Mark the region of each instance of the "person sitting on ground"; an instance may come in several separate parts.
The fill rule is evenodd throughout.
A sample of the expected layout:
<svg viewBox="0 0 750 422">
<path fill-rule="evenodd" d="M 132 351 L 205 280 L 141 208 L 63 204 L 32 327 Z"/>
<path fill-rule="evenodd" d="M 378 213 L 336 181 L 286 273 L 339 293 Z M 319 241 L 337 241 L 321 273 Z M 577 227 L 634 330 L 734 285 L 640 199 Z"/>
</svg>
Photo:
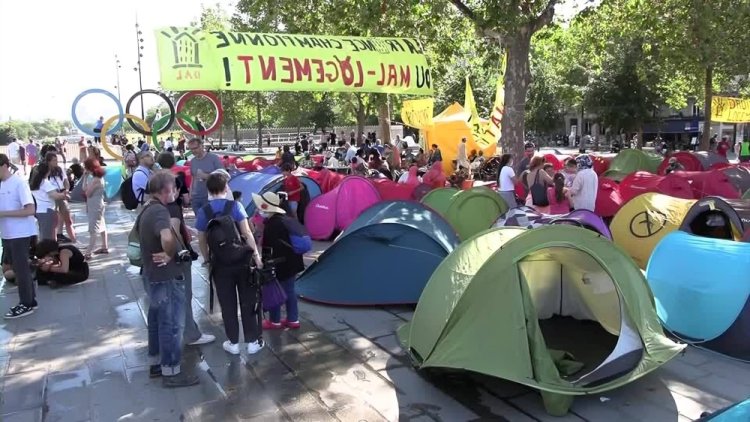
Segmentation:
<svg viewBox="0 0 750 422">
<path fill-rule="evenodd" d="M 421 179 L 418 175 L 419 168 L 413 163 L 409 168 L 408 172 L 403 172 L 398 181 L 399 184 L 413 185 L 417 185 L 421 183 Z"/>
<path fill-rule="evenodd" d="M 71 285 L 85 281 L 89 276 L 89 267 L 81 251 L 76 247 L 72 245 L 60 245 L 56 240 L 48 239 L 44 239 L 37 243 L 35 251 L 38 259 L 36 272 L 37 280 L 40 285 L 47 285 L 51 288 L 56 288 L 61 285 Z"/>
<path fill-rule="evenodd" d="M 442 161 L 437 161 L 432 163 L 430 168 L 423 177 L 423 183 L 427 184 L 435 188 L 441 188 L 445 187 L 446 178 L 443 172 Z"/>
</svg>

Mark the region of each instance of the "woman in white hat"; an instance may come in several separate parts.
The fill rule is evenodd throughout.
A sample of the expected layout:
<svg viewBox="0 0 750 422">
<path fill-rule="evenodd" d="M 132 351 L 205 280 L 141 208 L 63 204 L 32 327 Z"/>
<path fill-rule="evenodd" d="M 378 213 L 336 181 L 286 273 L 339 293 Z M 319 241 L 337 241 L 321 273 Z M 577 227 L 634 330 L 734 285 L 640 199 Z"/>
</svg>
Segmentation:
<svg viewBox="0 0 750 422">
<path fill-rule="evenodd" d="M 281 320 L 281 305 L 269 310 L 269 320 L 263 320 L 263 330 L 288 328 L 295 329 L 300 327 L 298 312 L 297 296 L 295 289 L 296 275 L 304 269 L 303 257 L 292 249 L 289 232 L 283 220 L 286 213 L 282 206 L 282 201 L 278 194 L 271 192 L 267 192 L 262 195 L 253 194 L 253 200 L 260 215 L 265 219 L 262 241 L 262 247 L 272 249 L 271 259 L 279 261 L 276 271 L 277 279 L 286 293 L 287 299 L 285 304 L 286 310 L 286 319 Z"/>
</svg>

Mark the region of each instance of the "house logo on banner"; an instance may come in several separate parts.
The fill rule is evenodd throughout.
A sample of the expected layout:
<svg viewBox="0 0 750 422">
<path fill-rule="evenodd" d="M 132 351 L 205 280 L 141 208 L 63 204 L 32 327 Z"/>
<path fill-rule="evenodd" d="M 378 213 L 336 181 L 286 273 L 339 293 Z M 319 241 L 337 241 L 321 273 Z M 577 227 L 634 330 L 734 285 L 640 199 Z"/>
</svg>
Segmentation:
<svg viewBox="0 0 750 422">
<path fill-rule="evenodd" d="M 161 85 L 165 90 L 176 91 L 202 90 L 273 91 L 369 92 L 400 94 L 431 95 L 433 91 L 430 69 L 422 47 L 415 39 L 406 38 L 345 37 L 318 35 L 248 33 L 218 31 L 206 32 L 198 29 L 170 27 L 156 29 Z"/>
<path fill-rule="evenodd" d="M 165 37 L 171 39 L 174 61 L 173 69 L 188 68 L 202 68 L 200 56 L 200 41 L 206 40 L 201 35 L 201 31 L 197 29 L 187 30 L 181 30 L 175 27 L 170 27 L 168 31 L 162 31 L 161 34 Z M 200 36 L 197 40 L 196 36 Z"/>
</svg>

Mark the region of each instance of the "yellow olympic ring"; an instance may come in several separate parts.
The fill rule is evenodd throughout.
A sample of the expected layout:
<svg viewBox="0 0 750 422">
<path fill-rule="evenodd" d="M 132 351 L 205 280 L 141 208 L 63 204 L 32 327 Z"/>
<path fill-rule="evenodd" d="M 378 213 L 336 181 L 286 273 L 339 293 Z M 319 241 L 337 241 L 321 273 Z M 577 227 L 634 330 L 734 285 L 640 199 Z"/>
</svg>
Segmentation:
<svg viewBox="0 0 750 422">
<path fill-rule="evenodd" d="M 123 157 L 119 154 L 113 151 L 110 147 L 107 142 L 107 136 L 101 136 L 101 144 L 105 151 L 113 158 L 119 161 L 122 161 Z M 134 121 L 140 125 L 145 131 L 150 132 L 151 130 L 150 125 L 145 121 L 139 117 L 129 114 L 125 114 L 125 118 L 130 119 Z M 103 123 L 102 130 L 101 134 L 106 134 L 109 128 L 114 122 L 120 118 L 120 116 L 112 116 Z M 151 143 L 150 138 L 146 136 L 146 142 Z"/>
</svg>

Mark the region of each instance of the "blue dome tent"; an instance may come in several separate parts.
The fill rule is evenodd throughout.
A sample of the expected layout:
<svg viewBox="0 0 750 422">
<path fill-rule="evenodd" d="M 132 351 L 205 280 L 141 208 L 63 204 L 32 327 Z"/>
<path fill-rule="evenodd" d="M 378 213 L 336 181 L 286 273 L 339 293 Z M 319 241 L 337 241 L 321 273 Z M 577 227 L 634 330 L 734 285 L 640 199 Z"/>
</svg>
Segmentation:
<svg viewBox="0 0 750 422">
<path fill-rule="evenodd" d="M 266 174 L 258 172 L 245 172 L 237 175 L 231 178 L 228 184 L 231 191 L 238 191 L 242 193 L 241 202 L 250 217 L 255 213 L 255 206 L 252 199 L 252 193 L 261 194 L 269 191 L 276 192 L 281 191 L 283 180 L 283 176 L 278 174 Z M 319 185 L 312 179 L 306 176 L 297 176 L 304 185 L 309 198 L 303 198 L 298 214 L 303 214 L 307 202 L 312 199 L 320 195 L 322 191 Z"/>
<path fill-rule="evenodd" d="M 320 257 L 299 276 L 297 289 L 301 297 L 312 301 L 340 305 L 384 305 L 417 303 L 424 287 L 435 269 L 460 242 L 454 230 L 438 213 L 419 203 L 408 201 L 386 201 L 375 204 L 363 212 L 335 241 Z"/>
<path fill-rule="evenodd" d="M 658 315 L 665 327 L 684 340 L 732 357 L 750 361 L 750 290 L 750 284 L 746 273 L 750 267 L 750 244 L 729 240 L 696 236 L 680 231 L 675 231 L 664 237 L 655 248 L 647 266 L 646 276 L 655 298 Z"/>
</svg>

